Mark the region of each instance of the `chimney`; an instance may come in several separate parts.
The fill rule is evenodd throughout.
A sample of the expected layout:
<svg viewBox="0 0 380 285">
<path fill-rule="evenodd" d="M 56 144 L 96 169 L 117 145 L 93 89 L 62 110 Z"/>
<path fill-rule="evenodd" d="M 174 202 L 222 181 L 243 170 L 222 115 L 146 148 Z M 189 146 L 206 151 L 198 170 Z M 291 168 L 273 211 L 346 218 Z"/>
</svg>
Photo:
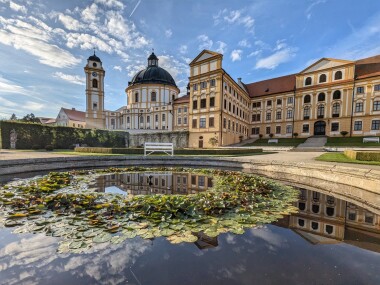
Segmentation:
<svg viewBox="0 0 380 285">
<path fill-rule="evenodd" d="M 238 83 L 243 83 L 241 82 L 242 78 L 236 78 L 238 79 Z"/>
<path fill-rule="evenodd" d="M 75 111 L 75 108 L 72 108 L 73 111 Z"/>
</svg>

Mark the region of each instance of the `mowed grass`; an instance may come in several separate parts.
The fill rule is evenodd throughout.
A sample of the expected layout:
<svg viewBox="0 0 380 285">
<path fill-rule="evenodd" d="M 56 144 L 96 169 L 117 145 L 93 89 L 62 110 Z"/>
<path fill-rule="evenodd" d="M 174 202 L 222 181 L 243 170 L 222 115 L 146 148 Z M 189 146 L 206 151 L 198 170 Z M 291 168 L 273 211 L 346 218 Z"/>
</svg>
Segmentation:
<svg viewBox="0 0 380 285">
<path fill-rule="evenodd" d="M 349 158 L 342 153 L 325 153 L 320 156 L 316 158 L 315 159 L 315 160 L 320 161 L 332 162 L 347 163 L 359 164 L 372 165 L 380 165 L 380 162 L 378 161 L 361 161 Z"/>
<path fill-rule="evenodd" d="M 328 137 L 325 146 L 347 147 L 353 146 L 354 147 L 379 147 L 380 149 L 380 143 L 371 142 L 365 143 L 363 143 L 363 137 Z"/>
<path fill-rule="evenodd" d="M 306 138 L 278 138 L 278 143 L 269 143 L 268 145 L 268 139 L 259 139 L 252 143 L 245 144 L 244 146 L 293 146 L 295 147 L 302 143 L 306 141 Z"/>
</svg>

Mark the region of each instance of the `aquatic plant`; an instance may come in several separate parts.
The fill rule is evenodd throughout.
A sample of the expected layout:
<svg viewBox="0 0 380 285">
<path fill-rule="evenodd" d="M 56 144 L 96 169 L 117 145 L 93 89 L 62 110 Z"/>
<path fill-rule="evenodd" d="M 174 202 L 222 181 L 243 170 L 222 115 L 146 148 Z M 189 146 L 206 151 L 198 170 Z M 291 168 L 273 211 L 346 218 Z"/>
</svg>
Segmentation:
<svg viewBox="0 0 380 285">
<path fill-rule="evenodd" d="M 130 168 L 112 168 L 100 170 L 83 170 L 58 173 L 52 172 L 45 176 L 31 179 L 24 179 L 11 182 L 0 188 L 0 224 L 6 227 L 16 227 L 14 233 L 43 233 L 47 235 L 62 238 L 58 251 L 63 252 L 83 252 L 96 243 L 119 243 L 129 238 L 140 237 L 146 239 L 165 237 L 172 243 L 191 242 L 197 241 L 197 233 L 201 232 L 211 237 L 215 237 L 222 233 L 231 232 L 237 234 L 243 234 L 245 229 L 272 222 L 297 210 L 291 204 L 297 199 L 297 191 L 292 188 L 267 179 L 240 172 L 205 169 L 165 168 L 151 168 L 134 167 Z M 88 187 L 101 175 L 130 172 L 155 171 L 189 172 L 213 177 L 214 187 L 207 191 L 188 195 L 140 195 L 131 197 L 118 194 L 96 192 Z"/>
</svg>

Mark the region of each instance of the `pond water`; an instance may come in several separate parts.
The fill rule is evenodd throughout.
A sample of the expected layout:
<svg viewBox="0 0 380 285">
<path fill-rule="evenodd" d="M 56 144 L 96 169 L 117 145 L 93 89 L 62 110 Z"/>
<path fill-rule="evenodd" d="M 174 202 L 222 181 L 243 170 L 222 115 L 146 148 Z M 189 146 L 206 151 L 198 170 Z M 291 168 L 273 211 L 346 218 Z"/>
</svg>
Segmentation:
<svg viewBox="0 0 380 285">
<path fill-rule="evenodd" d="M 274 223 L 246 230 L 242 235 L 224 233 L 212 238 L 198 232 L 198 240 L 193 243 L 170 244 L 164 237 L 145 239 L 138 237 L 126 240 L 119 244 L 98 244 L 85 253 L 57 253 L 59 238 L 47 236 L 43 234 L 14 234 L 12 228 L 0 228 L 0 284 L 183 284 L 357 284 L 380 284 L 380 217 L 367 209 L 323 193 L 299 188 L 299 200 L 293 204 L 300 212 L 283 218 Z M 177 173 L 168 171 L 159 173 L 120 173 L 98 176 L 89 186 L 93 191 L 119 194 L 118 198 L 124 196 L 169 194 L 194 194 L 203 192 L 215 185 L 212 177 L 191 173 Z"/>
</svg>

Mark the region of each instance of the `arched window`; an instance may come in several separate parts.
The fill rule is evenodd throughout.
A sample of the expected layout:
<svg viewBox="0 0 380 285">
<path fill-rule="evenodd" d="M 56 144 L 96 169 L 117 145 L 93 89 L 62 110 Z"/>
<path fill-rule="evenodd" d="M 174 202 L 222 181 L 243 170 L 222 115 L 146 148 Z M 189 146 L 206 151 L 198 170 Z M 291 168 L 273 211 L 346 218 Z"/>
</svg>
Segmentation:
<svg viewBox="0 0 380 285">
<path fill-rule="evenodd" d="M 310 107 L 306 106 L 305 108 L 304 106 L 304 120 L 306 120 L 310 118 Z"/>
<path fill-rule="evenodd" d="M 339 103 L 335 103 L 333 104 L 332 113 L 332 117 L 339 117 L 340 111 L 340 105 Z"/>
<path fill-rule="evenodd" d="M 156 100 L 156 92 L 151 92 L 151 101 L 155 102 Z"/>
<path fill-rule="evenodd" d="M 336 80 L 338 80 L 342 79 L 342 71 L 337 71 L 334 76 L 335 81 Z"/>
<path fill-rule="evenodd" d="M 333 96 L 333 100 L 340 100 L 341 98 L 341 91 L 340 90 L 336 90 L 335 92 L 334 90 Z"/>
<path fill-rule="evenodd" d="M 306 95 L 304 98 L 304 103 L 310 103 L 311 101 L 311 96 L 310 95 Z"/>
<path fill-rule="evenodd" d="M 97 79 L 92 79 L 92 87 L 94 88 L 98 88 L 98 83 Z"/>
<path fill-rule="evenodd" d="M 176 100 L 175 99 L 175 94 L 172 94 L 172 101 Z"/>
<path fill-rule="evenodd" d="M 324 115 L 325 109 L 324 105 L 319 105 L 317 111 L 317 118 L 324 118 Z"/>
<path fill-rule="evenodd" d="M 139 95 L 137 91 L 135 94 L 135 102 L 139 102 Z"/>
<path fill-rule="evenodd" d="M 319 78 L 319 83 L 323 83 L 327 81 L 327 77 L 326 74 L 321 74 Z"/>
<path fill-rule="evenodd" d="M 321 101 L 325 101 L 325 93 L 319 93 L 318 97 L 318 101 L 321 102 Z"/>
<path fill-rule="evenodd" d="M 312 83 L 312 78 L 311 77 L 307 77 L 305 80 L 305 86 L 313 84 Z"/>
</svg>

